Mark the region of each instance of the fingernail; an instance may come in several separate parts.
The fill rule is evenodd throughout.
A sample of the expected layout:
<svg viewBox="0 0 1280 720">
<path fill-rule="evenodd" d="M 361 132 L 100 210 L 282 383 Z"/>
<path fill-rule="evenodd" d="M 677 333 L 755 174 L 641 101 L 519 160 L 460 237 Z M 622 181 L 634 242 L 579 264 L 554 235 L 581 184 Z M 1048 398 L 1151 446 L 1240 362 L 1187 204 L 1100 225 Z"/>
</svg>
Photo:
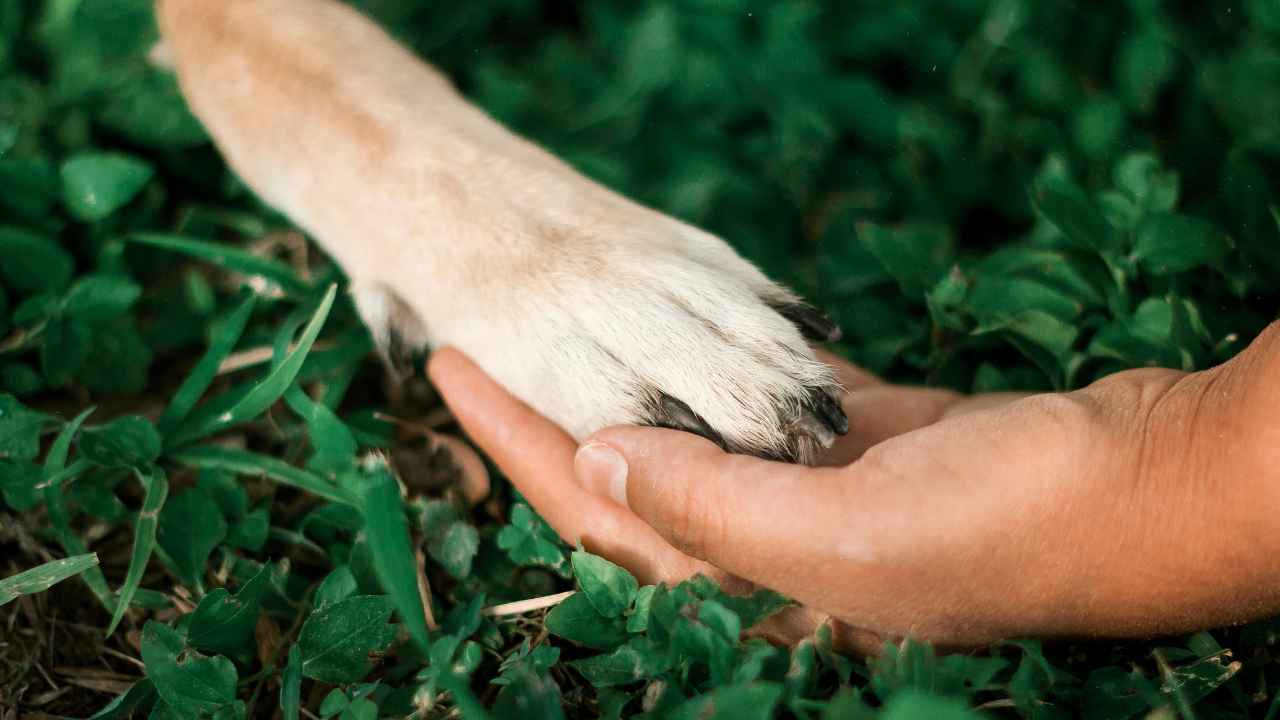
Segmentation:
<svg viewBox="0 0 1280 720">
<path fill-rule="evenodd" d="M 599 495 L 606 495 L 622 505 L 627 505 L 626 487 L 628 468 L 625 458 L 613 448 L 601 442 L 592 442 L 581 447 L 577 452 L 575 458 L 575 473 L 580 484 L 589 491 Z"/>
</svg>

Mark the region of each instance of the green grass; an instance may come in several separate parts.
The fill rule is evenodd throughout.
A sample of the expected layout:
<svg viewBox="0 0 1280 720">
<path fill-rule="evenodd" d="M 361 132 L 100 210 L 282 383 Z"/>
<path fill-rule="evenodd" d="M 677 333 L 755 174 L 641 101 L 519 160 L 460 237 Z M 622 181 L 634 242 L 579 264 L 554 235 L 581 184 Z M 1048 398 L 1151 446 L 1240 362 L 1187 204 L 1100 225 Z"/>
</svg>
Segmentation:
<svg viewBox="0 0 1280 720">
<path fill-rule="evenodd" d="M 498 477 L 489 502 L 468 504 L 454 462 L 420 435 L 383 418 L 432 418 L 433 399 L 389 408 L 370 346 L 331 263 L 298 247 L 286 221 L 257 201 L 224 167 L 168 78 L 142 61 L 154 33 L 147 0 L 0 0 L 0 709 L 69 717 L 377 717 L 634 717 L 965 718 L 974 712 L 1038 718 L 1280 717 L 1276 621 L 1138 643 L 1013 641 L 965 655 L 940 655 L 917 642 L 891 648 L 869 665 L 834 654 L 824 633 L 791 650 L 740 638 L 740 630 L 785 602 L 775 594 L 731 598 L 703 579 L 672 587 L 640 587 L 619 567 L 564 546 Z M 972 390 L 1070 388 L 1131 366 L 1206 367 L 1233 355 L 1277 313 L 1280 268 L 1280 6 L 1273 0 L 1232 3 L 1037 3 L 1027 0 L 903 2 L 506 0 L 436 3 L 366 0 L 359 4 L 442 67 L 488 111 L 624 193 L 717 232 L 842 321 L 844 354 L 892 379 Z M 484 607 L 581 588 L 552 611 L 494 619 Z M 422 562 L 430 595 L 407 581 Z M 402 503 L 393 470 L 410 491 Z"/>
</svg>

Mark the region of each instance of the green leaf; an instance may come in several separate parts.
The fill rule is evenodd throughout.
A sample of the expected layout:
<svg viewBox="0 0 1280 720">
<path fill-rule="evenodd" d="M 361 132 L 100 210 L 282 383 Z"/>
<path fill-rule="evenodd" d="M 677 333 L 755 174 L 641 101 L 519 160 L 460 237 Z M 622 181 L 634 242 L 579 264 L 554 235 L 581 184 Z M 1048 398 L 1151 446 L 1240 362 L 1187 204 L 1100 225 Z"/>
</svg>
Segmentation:
<svg viewBox="0 0 1280 720">
<path fill-rule="evenodd" d="M 15 158 L 0 161 L 0 206 L 8 209 L 25 219 L 38 220 L 47 216 L 60 197 L 60 183 L 56 170 L 46 159 Z"/>
<path fill-rule="evenodd" d="M 280 705 L 284 720 L 299 720 L 301 703 L 302 662 L 299 647 L 295 644 L 290 647 L 287 664 L 282 675 L 280 694 Z"/>
<path fill-rule="evenodd" d="M 64 312 L 86 323 L 100 323 L 114 318 L 127 312 L 141 296 L 142 287 L 126 276 L 106 274 L 91 274 L 80 278 L 72 285 L 64 304 Z"/>
<path fill-rule="evenodd" d="M 319 477 L 270 456 L 214 445 L 204 445 L 182 449 L 167 456 L 174 461 L 191 467 L 227 471 L 239 474 L 264 476 L 275 481 L 344 505 L 358 506 L 358 502 L 346 489 L 328 482 Z"/>
<path fill-rule="evenodd" d="M 436 500 L 425 503 L 420 514 L 420 522 L 428 554 L 456 579 L 464 579 L 470 575 L 473 561 L 479 550 L 479 534 L 475 527 L 463 520 L 450 501 Z"/>
<path fill-rule="evenodd" d="M 180 236 L 150 233 L 132 233 L 124 239 L 140 244 L 181 253 L 214 263 L 229 270 L 252 276 L 260 276 L 274 283 L 287 292 L 293 294 L 304 294 L 310 290 L 310 285 L 301 279 L 288 264 L 220 243 L 192 239 Z"/>
<path fill-rule="evenodd" d="M 382 585 L 387 591 L 400 617 L 423 653 L 428 651 L 430 645 L 423 601 L 418 580 L 420 571 L 415 556 L 404 512 L 399 483 L 385 462 L 378 459 L 375 465 L 369 469 L 363 496 L 363 507 L 367 543 L 372 555 L 374 568 Z"/>
<path fill-rule="evenodd" d="M 1114 181 L 1116 186 L 1128 194 L 1141 209 L 1150 212 L 1169 212 L 1176 206 L 1180 188 L 1178 173 L 1163 171 L 1159 161 L 1155 156 L 1147 153 L 1131 153 L 1120 160 L 1116 165 Z"/>
<path fill-rule="evenodd" d="M 81 455 L 86 459 L 100 466 L 120 468 L 141 467 L 153 462 L 158 458 L 161 448 L 161 437 L 153 424 L 143 416 L 131 415 L 119 418 L 105 425 L 84 430 L 81 434 L 78 444 Z"/>
<path fill-rule="evenodd" d="M 906 297 L 923 302 L 927 294 L 946 274 L 951 264 L 950 239 L 943 228 L 924 225 L 915 225 L 889 229 L 873 223 L 863 223 L 857 227 L 858 238 L 864 247 L 873 254 L 896 281 Z"/>
<path fill-rule="evenodd" d="M 313 600 L 314 606 L 317 610 L 341 601 L 355 594 L 358 588 L 357 582 L 349 567 L 342 564 L 329 573 L 320 584 L 315 593 Z"/>
<path fill-rule="evenodd" d="M 41 347 L 41 363 L 42 371 L 49 385 L 55 387 L 63 387 L 84 365 L 91 355 L 92 332 L 87 325 L 73 318 L 67 317 L 57 317 L 49 321 L 44 331 L 44 341 Z"/>
<path fill-rule="evenodd" d="M 203 577 L 208 559 L 215 547 L 225 539 L 228 529 L 227 522 L 209 493 L 201 487 L 194 487 L 179 493 L 169 499 L 160 515 L 157 541 L 167 557 L 168 563 L 180 582 L 195 590 L 197 595 L 203 593 Z"/>
<path fill-rule="evenodd" d="M 39 502 L 40 494 L 38 487 L 42 479 L 41 467 L 29 461 L 0 460 L 0 495 L 9 507 L 19 512 L 29 511 Z"/>
<path fill-rule="evenodd" d="M 1101 253 L 1118 249 L 1117 234 L 1091 199 L 1077 186 L 1065 181 L 1040 182 L 1033 190 L 1033 199 L 1039 212 L 1056 227 L 1077 248 L 1094 250 Z"/>
<path fill-rule="evenodd" d="M 106 218 L 133 199 L 154 176 L 154 169 L 149 163 L 130 156 L 117 153 L 82 153 L 67 160 L 62 166 L 63 202 L 73 216 L 85 222 L 96 222 Z"/>
<path fill-rule="evenodd" d="M 572 553 L 571 562 L 575 576 L 584 594 L 598 613 L 606 617 L 617 617 L 630 607 L 638 589 L 638 582 L 631 574 L 612 562 L 586 552 L 579 550 Z"/>
<path fill-rule="evenodd" d="M 741 685 L 730 685 L 714 689 L 710 693 L 693 698 L 667 715 L 672 720 L 766 720 L 775 716 L 774 712 L 785 690 L 780 684 L 755 682 Z"/>
<path fill-rule="evenodd" d="M 479 551 L 480 543 L 479 533 L 475 527 L 465 522 L 457 522 L 450 525 L 439 543 L 432 543 L 428 545 L 429 554 L 453 577 L 462 580 L 470 575 L 473 562 Z"/>
<path fill-rule="evenodd" d="M 134 539 L 130 562 L 125 581 L 118 594 L 111 621 L 108 627 L 107 636 L 113 634 L 123 617 L 140 585 L 144 573 L 156 544 L 156 532 L 159 514 L 168 494 L 168 483 L 165 474 L 158 467 L 145 471 L 135 469 L 135 474 L 145 491 L 144 500 L 135 525 Z"/>
<path fill-rule="evenodd" d="M 253 386 L 248 393 L 231 408 L 208 424 L 189 432 L 177 431 L 176 435 L 183 440 L 197 439 L 254 418 L 264 412 L 285 394 L 296 378 L 329 313 L 336 295 L 337 286 L 331 284 L 298 340 L 295 348 L 264 378 Z"/>
<path fill-rule="evenodd" d="M 1195 269 L 1204 266 L 1216 266 L 1232 249 L 1231 241 L 1224 232 L 1209 222 L 1191 216 L 1163 213 L 1149 217 L 1137 230 L 1132 256 L 1148 272 L 1155 275 L 1170 275 Z"/>
<path fill-rule="evenodd" d="M 269 586 L 270 567 L 265 565 L 233 595 L 224 588 L 217 588 L 204 597 L 191 615 L 187 633 L 189 645 L 197 649 L 242 658 L 251 656 L 254 648 L 254 632 L 261 610 L 262 597 Z"/>
<path fill-rule="evenodd" d="M 316 472 L 336 474 L 349 470 L 355 463 L 358 445 L 353 434 L 331 409 L 320 403 L 314 401 L 295 385 L 284 394 L 287 403 L 305 421 L 314 452 L 308 463 L 308 468 Z"/>
<path fill-rule="evenodd" d="M 791 601 L 784 596 L 767 589 L 758 589 L 748 596 L 742 596 L 723 594 L 716 600 L 737 615 L 743 628 L 751 628 L 759 622 L 792 605 Z"/>
<path fill-rule="evenodd" d="M 156 621 L 148 621 L 142 631 L 141 654 L 147 676 L 151 680 L 162 700 L 180 716 L 193 718 L 211 715 L 236 702 L 237 673 L 231 661 L 221 656 L 209 657 L 187 648 L 181 635 L 172 629 Z"/>
<path fill-rule="evenodd" d="M 392 613 L 392 605 L 385 596 L 354 596 L 315 611 L 302 626 L 298 642 L 302 659 L 303 676 L 326 682 L 339 683 L 359 682 L 372 670 L 371 658 L 381 655 L 395 638 L 395 628 L 387 623 Z"/>
<path fill-rule="evenodd" d="M 72 258 L 61 246 L 42 235 L 17 228 L 0 226 L 0 282 L 6 287 L 19 293 L 30 294 L 52 291 L 59 291 L 67 286 L 73 274 L 74 264 Z"/>
<path fill-rule="evenodd" d="M 559 687 L 549 674 L 542 672 L 533 672 L 523 667 L 513 672 L 510 683 L 501 688 L 491 714 L 498 720 L 564 720 L 563 703 Z"/>
<path fill-rule="evenodd" d="M 600 650 L 612 650 L 627 640 L 627 633 L 625 623 L 620 617 L 606 617 L 599 613 L 583 591 L 570 596 L 551 610 L 546 617 L 545 624 L 547 630 L 553 634 L 581 645 Z"/>
<path fill-rule="evenodd" d="M 611 687 L 628 684 L 655 676 L 667 670 L 669 663 L 664 651 L 647 638 L 633 638 L 628 644 L 620 646 L 610 653 L 570 662 L 569 665 L 577 670 L 596 688 Z"/>
<path fill-rule="evenodd" d="M 155 701 L 156 695 L 154 684 L 149 679 L 142 679 L 135 683 L 127 690 L 91 716 L 87 720 L 114 720 L 132 717 L 136 711 Z"/>
<path fill-rule="evenodd" d="M 642 633 L 648 628 L 651 605 L 657 586 L 650 585 L 639 588 L 636 594 L 632 611 L 627 618 L 626 628 L 629 633 Z"/>
<path fill-rule="evenodd" d="M 48 419 L 44 414 L 30 410 L 11 395 L 0 393 L 0 460 L 33 460 L 39 455 L 41 430 Z"/>
<path fill-rule="evenodd" d="M 510 524 L 502 528 L 497 538 L 498 547 L 506 552 L 511 561 L 519 565 L 538 565 L 556 569 L 562 568 L 566 561 L 557 536 L 525 503 L 517 503 L 511 509 Z"/>
<path fill-rule="evenodd" d="M 45 563 L 37 567 L 0 579 L 0 607 L 23 595 L 34 594 L 42 592 L 62 581 L 80 574 L 98 565 L 97 553 L 87 553 Z"/>
<path fill-rule="evenodd" d="M 921 718 L 929 718 L 929 720 L 980 720 L 983 716 L 970 710 L 962 703 L 953 699 L 934 696 L 915 690 L 908 690 L 894 695 L 887 705 L 881 717 L 887 720 L 917 720 Z"/>
</svg>

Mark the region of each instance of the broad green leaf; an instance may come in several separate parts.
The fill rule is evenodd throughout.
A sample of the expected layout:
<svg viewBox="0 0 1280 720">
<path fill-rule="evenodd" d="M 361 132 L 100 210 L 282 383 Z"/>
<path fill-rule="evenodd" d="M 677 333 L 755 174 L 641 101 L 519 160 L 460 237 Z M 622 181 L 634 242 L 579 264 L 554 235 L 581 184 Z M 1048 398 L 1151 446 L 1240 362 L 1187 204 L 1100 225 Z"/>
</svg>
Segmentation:
<svg viewBox="0 0 1280 720">
<path fill-rule="evenodd" d="M 54 387 L 61 387 L 67 384 L 75 374 L 81 370 L 90 358 L 93 340 L 91 328 L 86 324 L 72 317 L 62 316 L 51 319 L 44 328 L 44 335 L 40 354 L 42 371 L 48 384 Z"/>
<path fill-rule="evenodd" d="M 388 624 L 393 608 L 386 596 L 354 596 L 315 611 L 302 626 L 298 640 L 304 676 L 325 682 L 338 683 L 359 682 L 372 670 L 371 658 L 381 655 L 395 638 L 395 628 Z"/>
<path fill-rule="evenodd" d="M 270 567 L 265 565 L 232 595 L 224 588 L 218 588 L 205 595 L 191 615 L 187 632 L 189 645 L 199 650 L 242 658 L 252 655 L 255 628 L 260 614 L 262 598 L 269 585 Z"/>
<path fill-rule="evenodd" d="M 130 688 L 88 718 L 88 720 L 114 720 L 132 717 L 134 712 L 155 701 L 157 694 L 153 683 L 148 679 L 142 679 L 133 684 Z"/>
<path fill-rule="evenodd" d="M 422 651 L 426 652 L 430 646 L 423 599 L 419 589 L 419 570 L 408 529 L 399 483 L 386 463 L 379 458 L 367 472 L 363 496 L 363 507 L 367 543 L 372 555 L 374 568 L 383 587 L 389 594 L 399 616 Z"/>
<path fill-rule="evenodd" d="M 501 688 L 491 714 L 497 720 L 561 720 L 565 718 L 560 690 L 554 679 L 547 673 L 536 673 L 523 668 L 513 673 L 510 683 Z"/>
<path fill-rule="evenodd" d="M 1116 232 L 1103 216 L 1093 201 L 1078 187 L 1066 182 L 1044 182 L 1033 189 L 1032 195 L 1037 209 L 1077 248 L 1094 250 L 1103 253 L 1118 249 Z"/>
<path fill-rule="evenodd" d="M 480 544 L 479 533 L 475 527 L 465 522 L 457 522 L 450 525 L 438 543 L 429 543 L 428 548 L 429 554 L 455 579 L 465 579 L 470 575 L 473 562 L 479 550 Z"/>
<path fill-rule="evenodd" d="M 748 596 L 740 596 L 723 594 L 716 600 L 738 616 L 743 628 L 750 628 L 765 619 L 793 604 L 789 599 L 768 589 L 758 589 Z"/>
<path fill-rule="evenodd" d="M 655 647 L 651 641 L 643 638 L 635 638 L 611 652 L 567 663 L 578 671 L 595 687 L 602 688 L 628 684 L 652 677 L 666 670 L 669 663 L 663 649 Z"/>
<path fill-rule="evenodd" d="M 1132 256 L 1150 273 L 1156 275 L 1168 275 L 1183 272 L 1207 265 L 1213 266 L 1231 251 L 1233 245 L 1223 231 L 1207 221 L 1190 216 L 1164 213 L 1151 216 L 1137 229 Z"/>
<path fill-rule="evenodd" d="M 231 661 L 221 656 L 206 656 L 186 647 L 183 637 L 176 631 L 156 621 L 148 621 L 142 632 L 141 654 L 147 676 L 151 681 L 160 697 L 181 717 L 193 718 L 212 715 L 236 703 L 237 672 Z"/>
<path fill-rule="evenodd" d="M 1169 212 L 1176 206 L 1180 189 L 1178 173 L 1164 171 L 1156 157 L 1147 153 L 1132 153 L 1124 157 L 1116 165 L 1114 181 L 1117 187 L 1129 194 L 1140 208 L 1149 212 Z"/>
<path fill-rule="evenodd" d="M 227 471 L 239 474 L 264 476 L 275 481 L 344 505 L 357 506 L 358 502 L 346 489 L 270 456 L 214 445 L 202 445 L 182 449 L 167 456 L 174 461 L 192 467 Z"/>
<path fill-rule="evenodd" d="M 82 153 L 74 156 L 63 163 L 61 170 L 64 204 L 73 216 L 82 221 L 93 222 L 103 220 L 133 199 L 154 176 L 154 168 L 148 163 L 131 156 L 118 153 Z"/>
<path fill-rule="evenodd" d="M 39 502 L 40 496 L 39 488 L 42 478 L 41 466 L 29 461 L 0 460 L 0 496 L 11 509 L 21 512 L 29 511 Z"/>
<path fill-rule="evenodd" d="M 86 323 L 97 323 L 112 319 L 128 311 L 142 294 L 142 287 L 126 276 L 107 274 L 92 274 L 81 277 L 71 286 L 64 304 L 64 312 Z"/>
<path fill-rule="evenodd" d="M 340 565 L 328 574 L 320 584 L 313 597 L 313 605 L 317 610 L 341 601 L 355 594 L 358 588 L 357 582 L 349 567 L 345 565 Z"/>
<path fill-rule="evenodd" d="M 225 539 L 228 528 L 225 518 L 208 492 L 201 487 L 193 487 L 176 494 L 167 501 L 159 517 L 158 542 L 172 571 L 183 584 L 195 590 L 197 595 L 203 594 L 203 577 L 208 559 L 215 547 Z"/>
<path fill-rule="evenodd" d="M 49 291 L 59 291 L 67 286 L 73 274 L 74 262 L 71 256 L 59 245 L 43 235 L 13 227 L 0 226 L 0 283 L 11 290 L 25 294 L 33 294 Z"/>
<path fill-rule="evenodd" d="M 278 285 L 284 290 L 291 293 L 305 293 L 311 287 L 299 277 L 288 264 L 251 253 L 247 251 L 220 243 L 193 239 L 180 236 L 149 233 L 133 233 L 125 238 L 136 243 L 181 253 L 222 266 L 226 269 L 252 276 L 260 276 Z"/>
<path fill-rule="evenodd" d="M 117 596 L 112 618 L 107 630 L 107 636 L 113 634 L 123 617 L 140 585 L 146 567 L 155 548 L 158 517 L 168 495 L 168 481 L 162 470 L 153 467 L 145 471 L 136 469 L 135 474 L 145 492 L 142 508 L 138 514 L 134 532 L 134 539 L 129 566 L 124 583 Z"/>
<path fill-rule="evenodd" d="M 571 560 L 574 573 L 582 592 L 600 614 L 607 617 L 617 617 L 630 607 L 638 589 L 638 582 L 631 574 L 617 565 L 598 556 L 579 550 L 572 553 Z"/>
<path fill-rule="evenodd" d="M 666 716 L 673 720 L 765 720 L 774 717 L 774 710 L 783 696 L 784 688 L 776 683 L 762 683 L 758 682 L 741 685 L 730 685 L 717 688 L 706 694 L 693 698 Z M 922 718 L 932 716 L 918 716 Z"/>
<path fill-rule="evenodd" d="M 626 624 L 621 618 L 602 616 L 582 591 L 570 596 L 551 610 L 546 617 L 545 624 L 547 630 L 553 634 L 581 645 L 600 650 L 612 650 L 627 640 Z"/>
<path fill-rule="evenodd" d="M 100 466 L 117 468 L 132 467 L 142 467 L 157 460 L 161 449 L 161 438 L 154 425 L 143 416 L 129 415 L 117 419 L 105 425 L 86 429 L 81 433 L 78 444 L 81 455 L 86 459 Z"/>
<path fill-rule="evenodd" d="M 29 409 L 12 396 L 7 394 L 0 394 L 0 460 L 33 460 L 39 455 L 41 430 L 48 419 L 44 414 Z"/>
<path fill-rule="evenodd" d="M 0 161 L 0 204 L 0 208 L 6 208 L 26 219 L 36 220 L 44 218 L 57 202 L 60 196 L 60 182 L 54 166 L 45 159 L 15 158 Z"/>
<path fill-rule="evenodd" d="M 177 434 L 185 439 L 193 439 L 211 434 L 256 417 L 275 404 L 294 382 L 328 315 L 336 295 L 337 285 L 331 285 L 298 340 L 295 348 L 264 378 L 253 386 L 248 393 L 231 408 L 207 425 L 185 434 L 180 429 Z"/>
<path fill-rule="evenodd" d="M 911 299 L 923 302 L 927 293 L 944 277 L 951 264 L 950 241 L 945 229 L 933 226 L 915 225 L 892 229 L 871 223 L 863 223 L 857 229 L 858 237 L 863 246 L 874 255 L 896 281 L 904 294 Z"/>
<path fill-rule="evenodd" d="M 95 552 L 48 562 L 34 568 L 0 579 L 0 607 L 24 595 L 43 592 L 58 583 L 82 573 L 99 563 Z"/>
<path fill-rule="evenodd" d="M 916 720 L 922 718 L 929 718 L 929 720 L 981 720 L 983 716 L 968 709 L 963 703 L 953 699 L 929 695 L 917 690 L 909 690 L 894 695 L 881 716 L 887 720 Z"/>
<path fill-rule="evenodd" d="M 463 519 L 451 502 L 444 500 L 435 500 L 424 504 L 419 520 L 428 554 L 456 579 L 464 579 L 470 575 L 472 564 L 479 549 L 479 535 L 477 530 Z"/>
<path fill-rule="evenodd" d="M 511 508 L 510 524 L 502 528 L 497 538 L 497 545 L 506 552 L 511 561 L 519 565 L 538 565 L 556 569 L 565 568 L 565 558 L 557 537 L 533 511 L 525 503 L 518 503 Z"/>
</svg>

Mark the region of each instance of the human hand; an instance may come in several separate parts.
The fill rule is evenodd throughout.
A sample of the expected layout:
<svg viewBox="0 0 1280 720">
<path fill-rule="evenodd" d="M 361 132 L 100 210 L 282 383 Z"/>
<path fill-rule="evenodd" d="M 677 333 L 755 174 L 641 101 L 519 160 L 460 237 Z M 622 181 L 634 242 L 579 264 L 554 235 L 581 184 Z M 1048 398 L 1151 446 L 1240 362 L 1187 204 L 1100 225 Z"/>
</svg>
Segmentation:
<svg viewBox="0 0 1280 720">
<path fill-rule="evenodd" d="M 1274 325 L 1237 358 L 1211 370 L 1190 374 L 1154 368 L 1116 374 L 1075 393 L 968 398 L 944 391 L 891 387 L 849 366 L 840 366 L 853 431 L 826 459 L 837 467 L 809 468 L 726 454 L 698 436 L 652 428 L 609 428 L 579 448 L 569 437 L 509 396 L 460 354 L 445 349 L 434 356 L 429 370 L 461 423 L 560 534 L 626 566 L 646 582 L 677 580 L 696 572 L 740 577 L 782 592 L 808 607 L 783 618 L 781 634 L 805 632 L 825 613 L 847 623 L 846 641 L 865 651 L 879 641 L 909 635 L 947 645 L 970 645 L 1020 635 L 1152 635 L 1249 620 L 1280 610 L 1280 420 L 1280 331 Z"/>
</svg>

